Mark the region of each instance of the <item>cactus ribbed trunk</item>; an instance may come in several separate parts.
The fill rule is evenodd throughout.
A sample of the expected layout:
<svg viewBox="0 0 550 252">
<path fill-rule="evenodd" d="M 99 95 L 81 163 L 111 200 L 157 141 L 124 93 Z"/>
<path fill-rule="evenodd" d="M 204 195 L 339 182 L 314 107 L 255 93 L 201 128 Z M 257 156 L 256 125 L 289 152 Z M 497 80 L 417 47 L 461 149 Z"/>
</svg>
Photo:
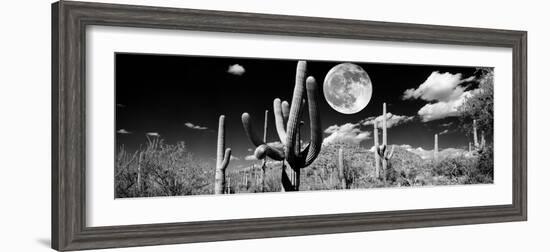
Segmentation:
<svg viewBox="0 0 550 252">
<path fill-rule="evenodd" d="M 437 161 L 438 159 L 438 134 L 435 134 L 434 137 L 434 160 Z"/>
<path fill-rule="evenodd" d="M 347 184 L 345 176 L 344 168 L 344 164 L 343 149 L 344 148 L 340 147 L 338 153 L 338 173 L 342 189 L 346 189 L 347 188 Z"/>
<path fill-rule="evenodd" d="M 387 129 L 386 110 L 386 104 L 384 101 L 383 106 L 383 110 L 382 125 L 383 137 L 382 139 L 384 148 L 387 149 Z M 382 162 L 383 178 L 384 184 L 386 183 L 387 163 L 387 162 L 386 158 L 382 158 Z"/>
<path fill-rule="evenodd" d="M 380 157 L 378 153 L 379 144 L 378 133 L 378 125 L 376 121 L 376 119 L 373 124 L 374 130 L 373 128 L 374 134 L 373 132 L 374 138 L 374 153 L 375 171 L 374 178 L 379 178 L 380 176 Z"/>
<path fill-rule="evenodd" d="M 225 149 L 225 117 L 223 114 L 219 118 L 218 136 L 217 143 L 217 155 L 215 177 L 215 183 L 214 194 L 223 194 L 225 187 L 225 172 L 230 160 L 231 154 L 231 150 L 230 148 Z M 224 154 L 224 149 L 226 150 Z"/>
</svg>

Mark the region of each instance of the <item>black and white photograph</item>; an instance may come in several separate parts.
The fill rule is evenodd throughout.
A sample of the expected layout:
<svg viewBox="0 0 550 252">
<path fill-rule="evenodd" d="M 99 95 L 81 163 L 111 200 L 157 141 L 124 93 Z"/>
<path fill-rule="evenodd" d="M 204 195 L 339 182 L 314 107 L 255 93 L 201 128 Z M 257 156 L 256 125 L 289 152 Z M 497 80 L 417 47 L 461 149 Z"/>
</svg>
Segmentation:
<svg viewBox="0 0 550 252">
<path fill-rule="evenodd" d="M 115 198 L 332 190 L 365 190 L 377 188 L 399 188 L 404 190 L 411 187 L 486 184 L 493 184 L 493 68 L 489 66 L 455 66 L 285 59 L 224 57 L 127 53 L 115 53 L 115 72 L 116 103 L 115 112 Z"/>
</svg>

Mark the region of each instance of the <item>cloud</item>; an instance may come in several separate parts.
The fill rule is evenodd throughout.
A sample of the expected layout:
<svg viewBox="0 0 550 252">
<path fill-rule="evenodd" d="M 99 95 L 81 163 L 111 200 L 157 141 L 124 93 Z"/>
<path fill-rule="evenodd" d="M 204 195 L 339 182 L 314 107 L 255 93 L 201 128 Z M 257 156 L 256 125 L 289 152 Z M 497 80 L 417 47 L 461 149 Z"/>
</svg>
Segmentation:
<svg viewBox="0 0 550 252">
<path fill-rule="evenodd" d="M 249 151 L 247 152 L 250 152 L 255 151 L 251 148 L 246 149 Z"/>
<path fill-rule="evenodd" d="M 448 127 L 452 125 L 454 123 L 452 122 L 447 122 L 449 123 L 444 123 L 439 126 L 443 127 Z"/>
<path fill-rule="evenodd" d="M 455 100 L 447 101 L 441 101 L 434 103 L 430 103 L 425 105 L 418 111 L 418 115 L 421 117 L 423 122 L 426 122 L 445 118 L 447 117 L 458 116 L 459 114 L 458 108 L 476 91 L 474 90 L 462 93 L 460 97 Z"/>
<path fill-rule="evenodd" d="M 124 129 L 121 129 L 117 130 L 117 133 L 120 134 L 130 134 L 133 132 L 130 132 Z"/>
<path fill-rule="evenodd" d="M 412 121 L 414 118 L 414 116 L 396 115 L 393 114 L 388 112 L 387 114 L 386 112 L 386 118 L 387 128 L 389 128 L 403 124 Z M 381 115 L 377 117 L 369 117 L 361 121 L 361 124 L 365 126 L 368 125 L 373 125 L 375 121 L 378 123 L 378 128 L 382 128 L 382 125 L 383 115 Z"/>
<path fill-rule="evenodd" d="M 192 124 L 194 123 L 187 122 L 186 121 L 185 126 L 191 129 L 200 130 L 205 130 L 209 128 L 197 125 Z"/>
<path fill-rule="evenodd" d="M 451 132 L 450 131 L 449 129 L 447 129 L 443 130 L 443 131 L 438 133 L 438 135 L 443 135 Z"/>
<path fill-rule="evenodd" d="M 361 142 L 370 138 L 370 132 L 360 130 L 359 123 L 355 124 L 349 123 L 340 126 L 336 125 L 333 125 L 327 128 L 324 132 L 330 135 L 323 140 L 323 144 L 338 143 L 347 143 L 358 144 Z"/>
<path fill-rule="evenodd" d="M 245 72 L 245 68 L 242 66 L 238 64 L 234 64 L 229 66 L 227 72 L 234 75 L 240 76 L 244 74 Z"/>
<path fill-rule="evenodd" d="M 237 160 L 237 161 L 241 159 L 235 156 L 231 155 L 230 160 Z"/>
<path fill-rule="evenodd" d="M 423 159 L 433 159 L 434 157 L 434 150 L 432 149 L 427 150 L 420 147 L 414 148 L 409 145 L 402 145 L 400 146 L 406 149 L 406 150 L 419 156 Z M 444 149 L 439 149 L 438 154 L 438 158 L 442 158 L 440 159 L 451 157 L 456 157 L 461 156 L 467 154 L 467 150 L 463 149 L 453 148 L 446 148 Z"/>
<path fill-rule="evenodd" d="M 155 132 L 147 132 L 146 135 L 149 136 L 159 137 L 161 135 L 159 133 Z"/>
<path fill-rule="evenodd" d="M 402 97 L 403 100 L 412 99 L 419 99 L 430 102 L 422 107 L 418 112 L 423 122 L 426 122 L 459 115 L 458 108 L 463 104 L 466 99 L 470 97 L 475 90 L 465 91 L 465 87 L 461 85 L 462 83 L 474 81 L 475 77 L 462 78 L 462 74 L 441 73 L 435 70 L 426 80 L 415 89 L 407 89 L 404 93 Z"/>
<path fill-rule="evenodd" d="M 464 91 L 464 87 L 458 85 L 462 83 L 471 81 L 476 78 L 473 76 L 462 80 L 462 74 L 452 74 L 448 72 L 442 73 L 435 71 L 416 89 L 407 89 L 404 93 L 402 99 L 421 99 L 427 101 L 450 101 L 459 98 Z"/>
<path fill-rule="evenodd" d="M 245 157 L 244 159 L 248 161 L 259 160 L 254 156 L 256 155 L 251 154 L 253 155 L 249 155 L 245 156 Z"/>
</svg>

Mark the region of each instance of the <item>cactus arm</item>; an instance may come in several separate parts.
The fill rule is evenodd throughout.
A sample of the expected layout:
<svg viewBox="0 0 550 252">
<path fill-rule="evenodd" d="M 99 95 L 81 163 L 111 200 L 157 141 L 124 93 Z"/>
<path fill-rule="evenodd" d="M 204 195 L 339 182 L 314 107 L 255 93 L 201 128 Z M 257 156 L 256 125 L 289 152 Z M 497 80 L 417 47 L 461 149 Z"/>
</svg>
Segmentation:
<svg viewBox="0 0 550 252">
<path fill-rule="evenodd" d="M 264 119 L 264 128 L 263 141 L 264 143 L 267 142 L 267 137 L 268 125 L 267 127 L 268 123 L 268 115 L 269 111 L 267 110 L 265 110 Z"/>
<path fill-rule="evenodd" d="M 286 125 L 287 122 L 289 117 L 290 110 L 290 106 L 288 102 L 287 101 L 283 101 L 281 104 L 282 113 L 283 117 L 284 120 L 283 125 Z"/>
<path fill-rule="evenodd" d="M 226 169 L 229 163 L 231 156 L 231 148 L 227 148 L 224 155 L 223 160 L 220 165 L 222 166 L 220 168 L 224 170 Z"/>
<path fill-rule="evenodd" d="M 316 158 L 320 152 L 322 144 L 323 137 L 322 132 L 322 128 L 320 116 L 319 104 L 318 99 L 319 95 L 316 80 L 312 77 L 308 77 L 306 81 L 307 94 L 308 100 L 310 123 L 310 142 L 304 152 L 308 154 L 305 157 L 304 166 L 309 166 Z"/>
<path fill-rule="evenodd" d="M 259 146 L 265 143 L 261 140 L 253 129 L 251 121 L 251 118 L 249 114 L 245 112 L 245 113 L 242 114 L 242 121 L 245 131 L 246 134 L 250 140 L 255 146 Z"/>
<path fill-rule="evenodd" d="M 392 158 L 390 157 L 392 157 L 394 153 L 395 145 L 392 145 L 391 151 L 388 153 L 386 159 L 388 160 Z"/>
<path fill-rule="evenodd" d="M 284 145 L 286 143 L 286 139 L 287 137 L 284 122 L 285 121 L 281 101 L 279 98 L 275 98 L 273 104 L 273 109 L 275 118 L 276 130 L 281 141 Z"/>
<path fill-rule="evenodd" d="M 275 142 L 273 143 L 263 144 L 259 146 L 256 148 L 254 153 L 255 157 L 259 160 L 263 159 L 267 156 L 274 160 L 275 160 L 279 161 L 284 160 L 284 149 L 283 145 L 279 142 Z"/>
<path fill-rule="evenodd" d="M 303 95 L 304 91 L 304 79 L 306 68 L 306 61 L 299 61 L 297 66 L 296 79 L 290 111 L 289 118 L 287 124 L 287 135 L 285 148 L 285 152 L 287 155 L 287 159 L 291 167 L 295 167 L 298 160 L 295 154 L 296 143 L 296 135 L 298 129 L 300 108 L 302 104 Z"/>
<path fill-rule="evenodd" d="M 386 148 L 387 146 L 383 144 L 381 145 L 379 145 L 377 149 L 377 152 L 380 157 L 385 157 Z"/>
</svg>

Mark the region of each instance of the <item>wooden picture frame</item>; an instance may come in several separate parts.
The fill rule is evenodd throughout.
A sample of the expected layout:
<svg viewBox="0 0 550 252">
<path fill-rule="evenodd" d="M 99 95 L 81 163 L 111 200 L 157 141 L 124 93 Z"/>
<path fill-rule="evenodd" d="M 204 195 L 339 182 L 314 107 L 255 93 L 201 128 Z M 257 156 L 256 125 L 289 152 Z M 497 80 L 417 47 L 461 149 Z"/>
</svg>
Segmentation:
<svg viewBox="0 0 550 252">
<path fill-rule="evenodd" d="M 153 245 L 320 234 L 487 223 L 518 221 L 527 221 L 527 31 L 518 31 L 350 20 L 198 10 L 63 1 L 52 4 L 52 217 L 52 247 L 57 250 L 74 250 Z M 91 25 L 226 32 L 366 40 L 393 41 L 511 48 L 513 57 L 513 161 L 512 204 L 471 207 L 336 214 L 175 223 L 97 227 L 85 227 L 86 206 L 85 179 L 86 171 L 85 74 L 86 27 Z"/>
</svg>

